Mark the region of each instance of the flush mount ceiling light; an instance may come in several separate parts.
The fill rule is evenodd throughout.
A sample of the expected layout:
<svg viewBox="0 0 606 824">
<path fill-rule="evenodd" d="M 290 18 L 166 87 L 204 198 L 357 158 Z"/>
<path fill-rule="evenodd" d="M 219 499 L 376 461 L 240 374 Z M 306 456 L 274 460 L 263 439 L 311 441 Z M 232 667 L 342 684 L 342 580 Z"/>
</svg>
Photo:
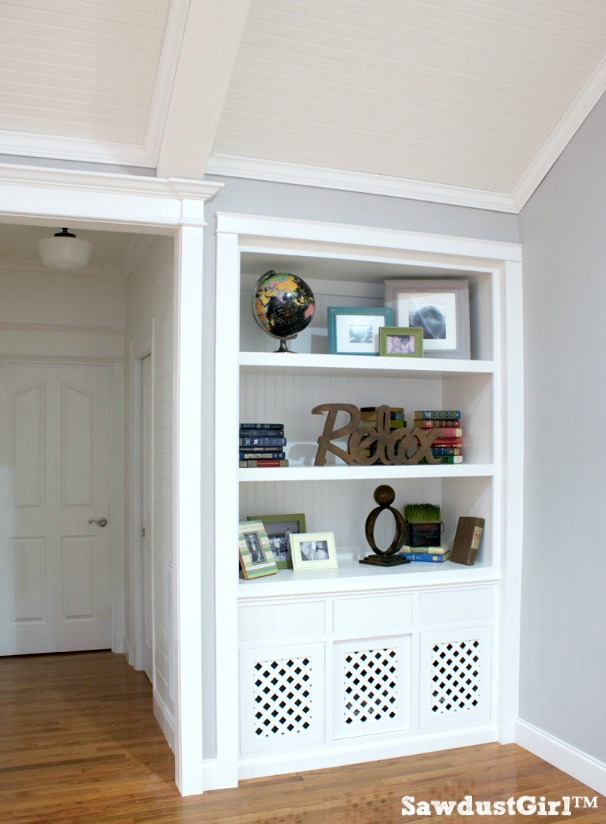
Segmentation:
<svg viewBox="0 0 606 824">
<path fill-rule="evenodd" d="M 55 233 L 53 237 L 45 238 L 38 241 L 38 251 L 43 264 L 48 267 L 63 269 L 75 269 L 84 267 L 88 262 L 91 252 L 92 246 L 90 242 L 79 239 L 66 228 L 62 228 L 60 232 Z"/>
</svg>

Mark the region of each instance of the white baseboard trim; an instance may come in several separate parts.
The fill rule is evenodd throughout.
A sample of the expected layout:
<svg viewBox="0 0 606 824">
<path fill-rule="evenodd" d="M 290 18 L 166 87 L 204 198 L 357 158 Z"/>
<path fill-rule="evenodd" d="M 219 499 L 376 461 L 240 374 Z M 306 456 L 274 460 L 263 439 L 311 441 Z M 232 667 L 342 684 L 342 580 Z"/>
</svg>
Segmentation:
<svg viewBox="0 0 606 824">
<path fill-rule="evenodd" d="M 606 795 L 606 764 L 600 761 L 527 722 L 521 719 L 517 719 L 515 727 L 515 740 L 517 744 L 583 783 L 600 794 Z"/>
<path fill-rule="evenodd" d="M 174 729 L 174 718 L 172 713 L 154 688 L 153 697 L 153 713 L 170 747 L 174 751 L 175 736 Z"/>
<path fill-rule="evenodd" d="M 447 732 L 443 731 L 418 735 L 407 740 L 387 741 L 380 742 L 370 740 L 375 736 L 366 736 L 362 740 L 344 739 L 327 746 L 315 747 L 290 753 L 277 751 L 263 755 L 251 756 L 243 756 L 240 760 L 238 775 L 240 779 L 254 778 L 317 769 L 322 769 L 380 760 L 494 742 L 497 738 L 497 729 L 493 726 L 486 725 L 469 732 L 455 731 Z"/>
</svg>

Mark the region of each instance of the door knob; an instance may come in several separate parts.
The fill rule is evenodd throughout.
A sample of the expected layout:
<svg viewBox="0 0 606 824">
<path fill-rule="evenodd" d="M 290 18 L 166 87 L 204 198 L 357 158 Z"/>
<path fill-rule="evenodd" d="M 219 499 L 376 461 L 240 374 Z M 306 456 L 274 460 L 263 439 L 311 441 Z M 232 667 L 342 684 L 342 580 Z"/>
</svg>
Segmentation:
<svg viewBox="0 0 606 824">
<path fill-rule="evenodd" d="M 100 527 L 105 527 L 108 523 L 108 522 L 107 518 L 103 517 L 97 520 L 93 519 L 89 519 L 88 523 L 91 524 L 95 524 L 99 526 Z"/>
</svg>

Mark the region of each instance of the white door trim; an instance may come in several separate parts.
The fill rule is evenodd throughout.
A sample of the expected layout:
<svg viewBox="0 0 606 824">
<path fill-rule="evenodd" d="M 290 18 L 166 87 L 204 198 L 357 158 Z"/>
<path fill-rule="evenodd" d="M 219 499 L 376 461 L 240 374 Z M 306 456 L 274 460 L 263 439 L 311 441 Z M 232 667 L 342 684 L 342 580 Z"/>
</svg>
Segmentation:
<svg viewBox="0 0 606 824">
<path fill-rule="evenodd" d="M 144 620 L 143 597 L 144 576 L 142 564 L 140 527 L 142 522 L 141 491 L 142 487 L 141 466 L 142 468 L 141 441 L 142 386 L 141 366 L 143 358 L 152 356 L 152 384 L 154 371 L 155 334 L 153 318 L 150 326 L 142 333 L 129 343 L 129 367 L 130 383 L 129 458 L 131 470 L 129 481 L 129 545 L 131 549 L 129 554 L 131 621 L 132 634 L 129 640 L 129 662 L 136 670 L 144 669 Z M 153 405 L 152 407 L 152 432 L 153 430 Z"/>
<path fill-rule="evenodd" d="M 202 613 L 200 570 L 201 565 L 200 494 L 201 461 L 192 448 L 191 434 L 195 445 L 201 441 L 202 420 L 199 414 L 202 392 L 201 351 L 194 344 L 200 337 L 202 279 L 202 250 L 204 219 L 204 204 L 221 190 L 222 185 L 202 181 L 81 172 L 0 164 L 0 220 L 9 223 L 40 223 L 54 227 L 66 220 L 75 229 L 118 230 L 175 236 L 175 315 L 177 319 L 175 357 L 179 359 L 174 383 L 176 467 L 174 510 L 175 605 L 177 616 L 177 648 L 176 687 L 177 721 L 175 732 L 176 782 L 183 796 L 203 792 L 202 727 L 202 660 L 201 635 Z M 190 561 L 194 564 L 195 577 L 191 574 Z M 194 480 L 191 488 L 186 485 L 189 479 Z"/>
</svg>

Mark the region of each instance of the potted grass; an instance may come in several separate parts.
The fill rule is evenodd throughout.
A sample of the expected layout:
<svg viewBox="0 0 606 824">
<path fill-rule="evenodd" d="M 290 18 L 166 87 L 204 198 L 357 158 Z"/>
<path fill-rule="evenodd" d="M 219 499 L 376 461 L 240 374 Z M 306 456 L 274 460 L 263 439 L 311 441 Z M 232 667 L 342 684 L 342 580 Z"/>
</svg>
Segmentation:
<svg viewBox="0 0 606 824">
<path fill-rule="evenodd" d="M 425 547 L 440 546 L 440 539 L 443 526 L 441 519 L 441 506 L 426 503 L 409 504 L 404 507 L 404 513 L 408 535 L 407 542 L 410 547 Z"/>
</svg>

